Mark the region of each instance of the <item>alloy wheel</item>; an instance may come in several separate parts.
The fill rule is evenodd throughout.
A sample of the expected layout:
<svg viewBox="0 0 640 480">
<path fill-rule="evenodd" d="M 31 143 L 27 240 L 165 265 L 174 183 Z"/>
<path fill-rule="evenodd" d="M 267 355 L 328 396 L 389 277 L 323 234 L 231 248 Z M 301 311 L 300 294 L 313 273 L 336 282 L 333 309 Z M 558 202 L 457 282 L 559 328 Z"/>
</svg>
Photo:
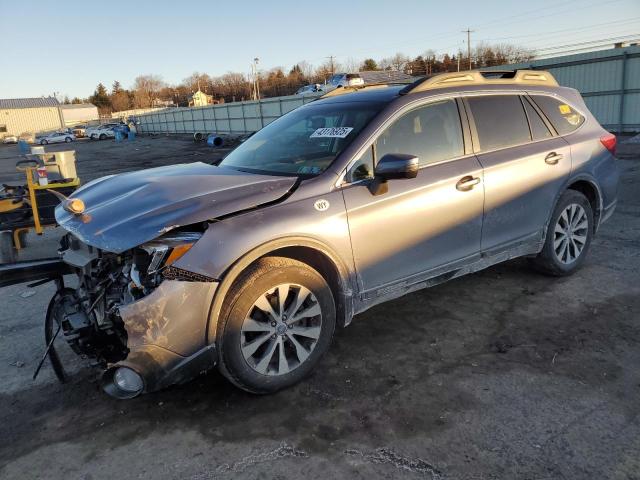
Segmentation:
<svg viewBox="0 0 640 480">
<path fill-rule="evenodd" d="M 577 203 L 573 203 L 568 205 L 559 217 L 554 228 L 554 242 L 553 246 L 556 257 L 563 264 L 568 265 L 576 261 L 583 251 L 587 241 L 589 224 L 587 215 L 583 207 Z"/>
<path fill-rule="evenodd" d="M 322 325 L 322 313 L 321 308 L 314 294 L 306 287 L 296 284 L 282 284 L 272 288 L 258 297 L 249 310 L 241 328 L 241 349 L 244 359 L 251 368 L 262 375 L 286 375 L 304 363 L 309 357 L 320 337 Z"/>
</svg>

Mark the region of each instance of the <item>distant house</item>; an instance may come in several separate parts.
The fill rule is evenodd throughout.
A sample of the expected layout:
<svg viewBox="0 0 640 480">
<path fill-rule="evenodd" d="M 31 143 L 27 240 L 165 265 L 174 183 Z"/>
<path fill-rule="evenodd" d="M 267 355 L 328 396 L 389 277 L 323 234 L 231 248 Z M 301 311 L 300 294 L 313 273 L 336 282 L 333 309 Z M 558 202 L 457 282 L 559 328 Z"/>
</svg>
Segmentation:
<svg viewBox="0 0 640 480">
<path fill-rule="evenodd" d="M 86 123 L 90 121 L 99 119 L 99 115 L 97 107 L 95 105 L 88 103 L 82 104 L 63 104 L 59 106 L 62 117 L 65 126 L 71 126 Z"/>
<path fill-rule="evenodd" d="M 163 100 L 156 98 L 152 101 L 152 107 L 173 107 L 177 106 L 173 100 Z"/>
<path fill-rule="evenodd" d="M 215 100 L 213 96 L 205 93 L 198 89 L 193 95 L 189 103 L 189 107 L 198 107 L 210 105 L 220 103 L 219 101 Z"/>
</svg>

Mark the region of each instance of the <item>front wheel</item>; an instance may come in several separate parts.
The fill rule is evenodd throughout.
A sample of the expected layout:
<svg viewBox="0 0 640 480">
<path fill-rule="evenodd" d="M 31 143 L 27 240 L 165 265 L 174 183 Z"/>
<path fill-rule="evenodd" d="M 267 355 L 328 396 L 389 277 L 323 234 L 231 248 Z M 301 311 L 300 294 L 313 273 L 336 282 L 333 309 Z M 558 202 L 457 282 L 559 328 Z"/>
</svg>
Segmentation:
<svg viewBox="0 0 640 480">
<path fill-rule="evenodd" d="M 594 230 L 594 222 L 593 211 L 588 199 L 580 192 L 573 190 L 567 190 L 560 198 L 557 204 L 548 227 L 543 249 L 539 255 L 532 260 L 533 266 L 541 272 L 556 276 L 564 276 L 572 274 L 582 266 L 590 246 Z"/>
<path fill-rule="evenodd" d="M 99 139 L 102 140 L 106 139 L 107 138 L 105 134 L 100 134 Z"/>
<path fill-rule="evenodd" d="M 40 143 L 42 145 L 47 145 L 48 143 L 48 141 L 46 140 L 41 140 Z"/>
<path fill-rule="evenodd" d="M 72 140 L 70 137 L 65 137 L 65 143 L 70 143 Z"/>
<path fill-rule="evenodd" d="M 336 316 L 334 299 L 330 288 L 322 276 L 315 270 L 302 262 L 282 257 L 266 257 L 258 261 L 244 272 L 231 289 L 220 317 L 218 329 L 218 345 L 220 352 L 220 371 L 235 385 L 249 392 L 262 394 L 275 392 L 299 382 L 313 370 L 329 347 L 335 330 Z"/>
</svg>

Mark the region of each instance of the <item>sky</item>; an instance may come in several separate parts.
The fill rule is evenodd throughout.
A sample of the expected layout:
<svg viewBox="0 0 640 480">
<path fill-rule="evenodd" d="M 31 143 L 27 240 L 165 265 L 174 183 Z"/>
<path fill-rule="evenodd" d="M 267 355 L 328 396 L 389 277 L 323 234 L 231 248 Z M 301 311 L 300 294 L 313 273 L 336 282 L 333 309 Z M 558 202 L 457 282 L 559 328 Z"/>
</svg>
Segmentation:
<svg viewBox="0 0 640 480">
<path fill-rule="evenodd" d="M 288 69 L 302 59 L 318 67 L 333 54 L 338 62 L 387 57 L 399 52 L 412 56 L 431 50 L 441 53 L 466 50 L 466 29 L 471 28 L 471 46 L 480 42 L 517 44 L 548 54 L 633 38 L 640 39 L 640 0 L 508 0 L 404 1 L 350 0 L 345 2 L 276 0 L 210 1 L 65 1 L 0 0 L 0 36 L 3 46 L 0 67 L 0 99 L 49 95 L 88 98 L 100 81 L 109 88 L 116 79 L 127 89 L 140 74 L 158 74 L 169 84 L 176 84 L 196 71 L 216 76 L 232 71 L 248 73 L 253 59 L 258 56 L 262 72 L 278 66 Z"/>
</svg>

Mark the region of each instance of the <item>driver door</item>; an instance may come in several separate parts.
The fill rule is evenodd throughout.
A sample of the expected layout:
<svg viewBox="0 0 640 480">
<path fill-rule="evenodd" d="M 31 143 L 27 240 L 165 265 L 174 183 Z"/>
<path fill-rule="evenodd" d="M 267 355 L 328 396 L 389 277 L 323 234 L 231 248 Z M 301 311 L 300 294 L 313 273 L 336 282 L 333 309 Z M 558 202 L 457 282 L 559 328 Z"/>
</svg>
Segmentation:
<svg viewBox="0 0 640 480">
<path fill-rule="evenodd" d="M 455 268 L 456 263 L 470 262 L 479 258 L 483 211 L 484 192 L 482 179 L 483 171 L 476 157 L 470 153 L 470 145 L 465 149 L 464 136 L 457 102 L 451 99 L 424 105 L 406 113 L 389 126 L 348 172 L 343 190 L 355 264 L 365 301 L 399 290 L 442 272 Z M 386 193 L 375 195 L 370 192 L 373 164 L 387 153 L 401 153 L 419 156 L 420 168 L 416 178 L 388 180 Z M 473 185 L 462 188 L 464 181 Z"/>
</svg>

